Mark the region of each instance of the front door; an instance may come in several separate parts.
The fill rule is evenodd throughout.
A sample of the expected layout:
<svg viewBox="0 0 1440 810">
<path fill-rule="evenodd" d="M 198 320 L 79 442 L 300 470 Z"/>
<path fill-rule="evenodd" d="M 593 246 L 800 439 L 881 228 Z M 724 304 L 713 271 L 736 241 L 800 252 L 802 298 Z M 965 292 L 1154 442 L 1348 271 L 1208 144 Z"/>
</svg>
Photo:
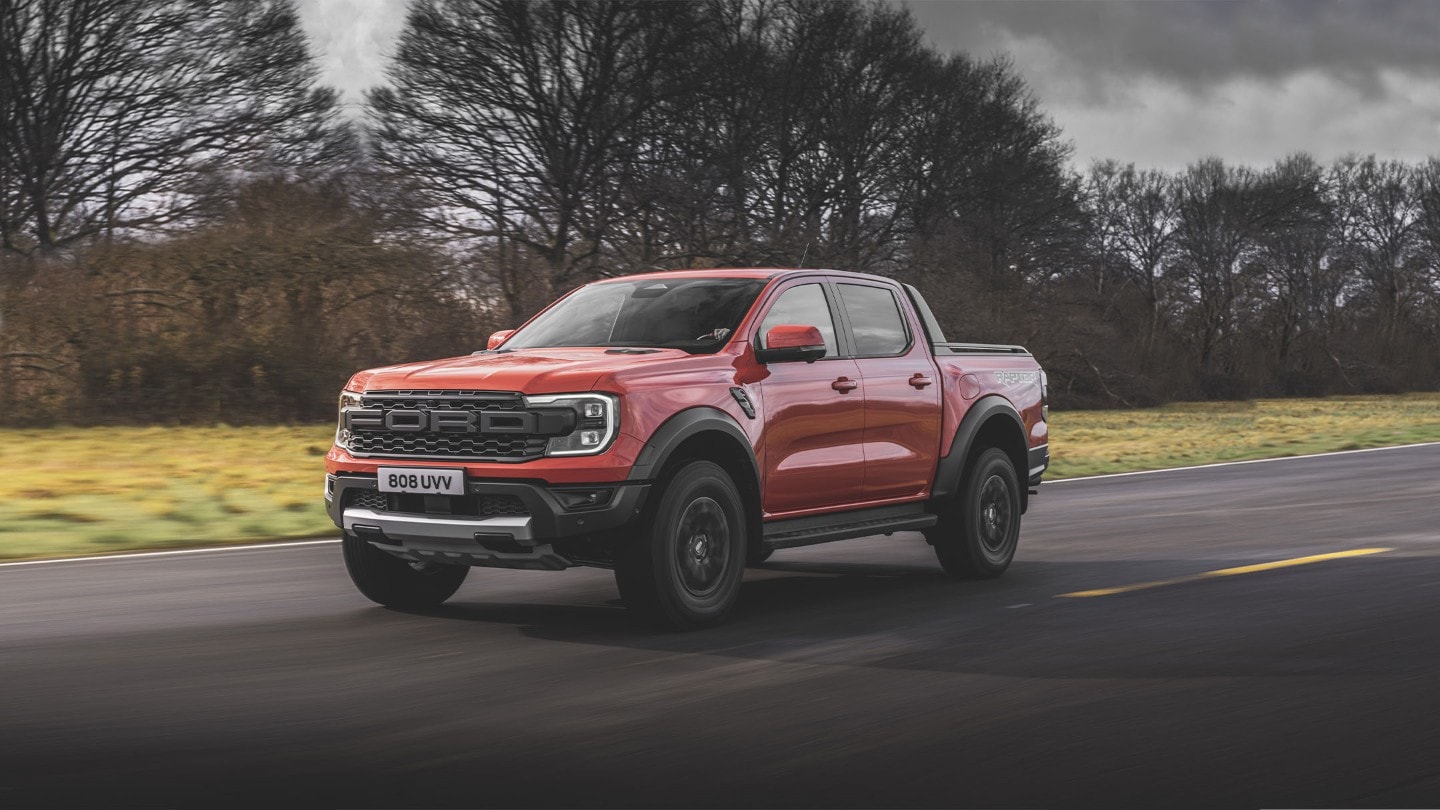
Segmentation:
<svg viewBox="0 0 1440 810">
<path fill-rule="evenodd" d="M 860 386 L 860 372 L 854 360 L 838 356 L 837 333 L 829 296 L 821 282 L 801 283 L 779 291 L 763 317 L 756 337 L 762 347 L 765 334 L 776 325 L 806 325 L 818 328 L 826 341 L 826 357 L 814 362 L 777 362 L 766 365 L 767 376 L 759 383 L 766 423 L 761 444 L 764 512 L 771 516 L 852 503 L 861 500 L 864 485 L 862 440 L 864 431 L 864 393 Z"/>
</svg>

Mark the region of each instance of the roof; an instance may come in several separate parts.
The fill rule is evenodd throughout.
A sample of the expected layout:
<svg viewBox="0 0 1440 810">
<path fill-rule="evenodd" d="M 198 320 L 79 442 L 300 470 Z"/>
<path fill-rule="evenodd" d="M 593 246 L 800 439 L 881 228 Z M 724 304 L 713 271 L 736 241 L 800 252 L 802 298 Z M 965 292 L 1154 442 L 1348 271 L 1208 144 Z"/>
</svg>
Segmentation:
<svg viewBox="0 0 1440 810">
<path fill-rule="evenodd" d="M 601 282 L 632 280 L 636 278 L 681 278 L 699 276 L 718 278 L 740 278 L 773 279 L 779 277 L 801 275 L 831 275 L 889 281 L 893 280 L 882 276 L 845 271 L 820 268 L 697 268 L 692 269 L 665 271 L 627 275 L 606 279 Z"/>
</svg>

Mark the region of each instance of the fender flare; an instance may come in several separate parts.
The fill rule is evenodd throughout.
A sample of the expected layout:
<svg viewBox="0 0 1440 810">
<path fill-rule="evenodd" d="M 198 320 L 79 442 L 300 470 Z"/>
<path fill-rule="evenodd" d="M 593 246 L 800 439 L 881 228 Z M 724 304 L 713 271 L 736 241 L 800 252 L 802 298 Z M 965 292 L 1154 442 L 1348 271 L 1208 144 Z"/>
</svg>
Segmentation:
<svg viewBox="0 0 1440 810">
<path fill-rule="evenodd" d="M 981 427 L 994 416 L 999 415 L 1012 421 L 1023 445 L 1028 448 L 1023 420 L 1013 405 L 999 394 L 992 394 L 981 398 L 972 405 L 960 422 L 948 454 L 939 460 L 931 497 L 936 500 L 948 499 L 957 493 L 965 472 L 965 464 Z M 1026 468 L 1016 470 L 1023 486 L 1028 472 Z"/>
<path fill-rule="evenodd" d="M 719 409 L 707 406 L 698 406 L 680 412 L 669 418 L 647 439 L 628 476 L 631 481 L 652 480 L 659 474 L 676 450 L 687 439 L 704 431 L 718 431 L 734 439 L 744 450 L 756 482 L 760 481 L 759 469 L 751 441 L 732 416 Z"/>
</svg>

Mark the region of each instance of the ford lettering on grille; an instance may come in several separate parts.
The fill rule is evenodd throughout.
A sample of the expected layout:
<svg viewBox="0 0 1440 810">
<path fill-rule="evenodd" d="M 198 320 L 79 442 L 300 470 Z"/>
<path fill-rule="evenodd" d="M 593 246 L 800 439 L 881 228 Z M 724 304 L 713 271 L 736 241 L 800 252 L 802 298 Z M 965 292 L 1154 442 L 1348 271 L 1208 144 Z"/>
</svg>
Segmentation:
<svg viewBox="0 0 1440 810">
<path fill-rule="evenodd" d="M 342 427 L 348 435 L 347 448 L 355 455 L 365 457 L 419 458 L 469 460 L 525 461 L 543 456 L 549 437 L 567 434 L 576 428 L 576 414 L 572 408 L 540 408 L 525 410 L 521 395 L 499 392 L 388 391 L 363 394 L 362 407 L 348 407 L 342 413 Z"/>
<path fill-rule="evenodd" d="M 394 432 L 478 433 L 535 433 L 539 427 L 536 415 L 531 413 L 497 413 L 448 410 L 353 408 L 345 412 L 346 428 L 351 431 L 368 430 L 386 430 Z"/>
</svg>

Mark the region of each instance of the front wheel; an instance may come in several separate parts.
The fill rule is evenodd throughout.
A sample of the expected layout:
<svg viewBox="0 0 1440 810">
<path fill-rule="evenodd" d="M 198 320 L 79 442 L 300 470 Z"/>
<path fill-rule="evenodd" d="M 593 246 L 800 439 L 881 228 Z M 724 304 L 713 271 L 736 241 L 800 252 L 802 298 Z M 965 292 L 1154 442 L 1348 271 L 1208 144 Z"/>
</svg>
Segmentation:
<svg viewBox="0 0 1440 810">
<path fill-rule="evenodd" d="M 1008 455 L 1000 449 L 991 448 L 984 451 L 975 461 L 956 497 L 943 505 L 937 525 L 925 532 L 935 549 L 938 560 L 949 575 L 962 579 L 987 579 L 997 577 L 1007 569 L 1013 559 L 1018 543 L 1021 513 L 1019 482 L 1014 466 Z"/>
<path fill-rule="evenodd" d="M 425 562 L 410 562 L 392 555 L 375 547 L 365 540 L 347 533 L 342 540 L 343 553 L 347 569 L 356 588 L 370 600 L 385 606 L 403 609 L 419 609 L 440 605 L 457 591 L 468 574 L 469 567 Z"/>
<path fill-rule="evenodd" d="M 709 461 L 692 461 L 677 469 L 643 522 L 638 536 L 629 539 L 617 556 L 615 574 L 618 589 L 626 607 L 655 623 L 677 629 L 697 629 L 721 622 L 738 596 L 746 560 L 746 524 L 740 495 L 729 475 L 719 466 Z"/>
</svg>

